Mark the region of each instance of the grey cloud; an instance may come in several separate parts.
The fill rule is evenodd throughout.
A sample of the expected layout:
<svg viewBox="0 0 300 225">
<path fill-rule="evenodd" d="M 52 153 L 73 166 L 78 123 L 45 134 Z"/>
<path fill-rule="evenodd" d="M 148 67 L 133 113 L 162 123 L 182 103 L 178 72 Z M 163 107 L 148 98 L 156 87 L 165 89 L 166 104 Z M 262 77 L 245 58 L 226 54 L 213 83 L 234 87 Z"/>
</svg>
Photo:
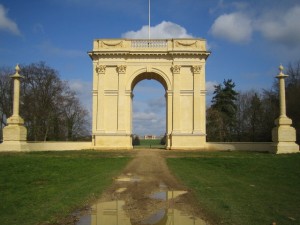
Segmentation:
<svg viewBox="0 0 300 225">
<path fill-rule="evenodd" d="M 0 30 L 1 30 L 7 31 L 15 35 L 20 36 L 21 36 L 21 33 L 19 29 L 17 24 L 7 16 L 7 11 L 4 6 L 0 4 Z"/>
</svg>

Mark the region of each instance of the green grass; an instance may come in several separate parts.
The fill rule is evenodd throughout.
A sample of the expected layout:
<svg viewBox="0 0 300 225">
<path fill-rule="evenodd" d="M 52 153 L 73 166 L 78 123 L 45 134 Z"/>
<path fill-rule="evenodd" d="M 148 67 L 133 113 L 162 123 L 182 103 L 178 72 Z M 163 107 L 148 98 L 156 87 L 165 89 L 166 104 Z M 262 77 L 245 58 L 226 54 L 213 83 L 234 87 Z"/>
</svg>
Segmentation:
<svg viewBox="0 0 300 225">
<path fill-rule="evenodd" d="M 165 146 L 166 145 L 161 145 L 160 143 L 160 139 L 152 139 L 154 140 L 150 139 L 146 140 L 144 139 L 140 139 L 140 145 L 134 146 L 134 148 L 164 148 Z"/>
<path fill-rule="evenodd" d="M 48 221 L 52 223 L 89 203 L 100 195 L 102 191 L 112 183 L 112 177 L 117 175 L 130 159 L 127 154 L 106 153 L 102 153 L 90 151 L 81 151 L 77 152 L 54 152 L 32 153 L 0 153 L 0 224 L 7 225 L 14 225 L 18 224 L 27 225 L 33 225 Z"/>
<path fill-rule="evenodd" d="M 276 155 L 257 153 L 227 152 L 217 153 L 201 152 L 203 153 L 189 153 L 189 157 L 183 158 L 168 158 L 167 162 L 172 171 L 189 187 L 193 190 L 198 199 L 200 204 L 207 216 L 211 218 L 216 224 L 241 225 L 266 225 L 270 224 L 274 221 L 280 225 L 292 225 L 300 224 L 300 154 Z M 173 157 L 177 154 L 172 153 Z"/>
</svg>

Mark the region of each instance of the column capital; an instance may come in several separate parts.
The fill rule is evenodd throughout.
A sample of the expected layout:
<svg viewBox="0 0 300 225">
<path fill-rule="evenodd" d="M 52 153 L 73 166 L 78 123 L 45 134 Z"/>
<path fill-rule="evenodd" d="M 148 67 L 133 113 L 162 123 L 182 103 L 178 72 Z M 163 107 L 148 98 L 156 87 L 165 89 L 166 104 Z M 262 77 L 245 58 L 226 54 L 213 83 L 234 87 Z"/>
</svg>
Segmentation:
<svg viewBox="0 0 300 225">
<path fill-rule="evenodd" d="M 106 65 L 97 64 L 96 68 L 96 72 L 99 74 L 104 74 L 106 69 Z"/>
<path fill-rule="evenodd" d="M 126 70 L 127 66 L 125 65 L 120 65 L 118 66 L 117 67 L 117 72 L 120 74 L 125 74 L 126 72 Z"/>
<path fill-rule="evenodd" d="M 180 72 L 181 66 L 179 65 L 173 65 L 171 68 L 171 69 L 174 75 L 175 74 L 179 74 Z"/>
<path fill-rule="evenodd" d="M 192 72 L 195 74 L 200 74 L 201 72 L 202 66 L 200 65 L 196 65 L 192 66 Z"/>
</svg>

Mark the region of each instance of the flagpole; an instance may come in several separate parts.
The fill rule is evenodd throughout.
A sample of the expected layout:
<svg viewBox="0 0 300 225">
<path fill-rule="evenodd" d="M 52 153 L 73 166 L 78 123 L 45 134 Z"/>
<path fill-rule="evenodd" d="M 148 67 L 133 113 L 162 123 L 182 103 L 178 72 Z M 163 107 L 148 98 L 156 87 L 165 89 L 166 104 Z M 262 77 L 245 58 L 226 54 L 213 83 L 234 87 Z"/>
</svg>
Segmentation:
<svg viewBox="0 0 300 225">
<path fill-rule="evenodd" d="M 150 28 L 151 29 L 150 27 L 151 25 L 150 20 L 151 20 L 150 13 L 151 13 L 150 9 L 151 11 L 150 6 L 151 8 L 150 1 L 152 0 L 149 0 L 149 18 L 148 31 L 148 37 L 149 41 L 151 37 L 150 31 L 151 32 Z"/>
</svg>

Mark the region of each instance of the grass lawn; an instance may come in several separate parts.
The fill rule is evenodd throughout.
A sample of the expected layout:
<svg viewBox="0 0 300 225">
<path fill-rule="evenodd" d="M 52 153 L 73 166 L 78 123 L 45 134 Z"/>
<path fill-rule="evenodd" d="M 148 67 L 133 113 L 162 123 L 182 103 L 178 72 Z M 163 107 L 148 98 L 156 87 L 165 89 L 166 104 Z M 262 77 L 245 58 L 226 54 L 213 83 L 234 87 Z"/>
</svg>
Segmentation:
<svg viewBox="0 0 300 225">
<path fill-rule="evenodd" d="M 117 153 L 119 154 L 88 151 L 76 151 L 72 152 L 9 153 L 0 153 L 0 224 L 5 225 L 14 225 L 18 224 L 27 225 L 33 225 L 46 222 L 55 223 L 55 221 L 69 214 L 79 208 L 98 198 L 102 191 L 112 183 L 112 177 L 117 176 L 121 169 L 127 164 L 130 159 L 127 154 Z"/>
<path fill-rule="evenodd" d="M 160 143 L 160 139 L 150 139 L 144 140 L 146 139 L 140 139 L 140 145 L 135 145 L 134 148 L 163 148 L 161 149 L 165 148 L 165 145 L 161 145 Z"/>
<path fill-rule="evenodd" d="M 180 180 L 193 190 L 197 197 L 201 206 L 208 217 L 212 218 L 216 224 L 241 225 L 270 225 L 273 221 L 280 225 L 293 225 L 300 224 L 300 154 L 277 155 L 258 153 L 232 152 L 206 152 L 198 153 L 188 153 L 188 157 L 180 158 L 168 158 L 167 161 L 169 167 Z M 172 157 L 176 156 L 176 153 L 172 153 Z M 182 156 L 183 152 L 178 154 Z"/>
</svg>

